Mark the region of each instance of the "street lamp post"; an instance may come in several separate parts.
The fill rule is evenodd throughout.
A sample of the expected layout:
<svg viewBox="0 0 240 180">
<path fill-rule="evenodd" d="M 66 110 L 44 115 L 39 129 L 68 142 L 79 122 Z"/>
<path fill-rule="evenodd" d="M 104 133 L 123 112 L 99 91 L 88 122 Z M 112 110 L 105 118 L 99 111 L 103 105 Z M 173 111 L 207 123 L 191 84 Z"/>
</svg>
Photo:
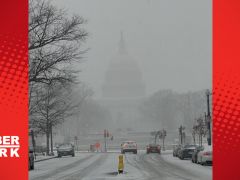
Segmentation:
<svg viewBox="0 0 240 180">
<path fill-rule="evenodd" d="M 179 132 L 181 145 L 183 144 L 183 137 L 185 133 L 182 131 L 186 128 L 181 125 L 179 128 Z"/>
<path fill-rule="evenodd" d="M 211 94 L 209 90 L 206 90 L 207 104 L 207 123 L 208 135 L 207 139 L 208 143 L 208 145 L 211 145 L 211 122 L 210 107 L 210 96 Z"/>
<path fill-rule="evenodd" d="M 166 134 L 166 130 L 164 129 L 163 128 L 162 133 L 163 147 L 163 151 L 165 151 L 165 143 L 164 145 Z"/>
</svg>

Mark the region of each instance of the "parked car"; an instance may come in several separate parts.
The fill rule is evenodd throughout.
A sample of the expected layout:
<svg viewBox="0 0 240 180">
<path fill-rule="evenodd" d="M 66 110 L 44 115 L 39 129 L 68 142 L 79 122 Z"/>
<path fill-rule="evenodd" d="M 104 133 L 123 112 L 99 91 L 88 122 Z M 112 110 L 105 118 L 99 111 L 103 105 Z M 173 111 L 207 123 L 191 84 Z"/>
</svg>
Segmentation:
<svg viewBox="0 0 240 180">
<path fill-rule="evenodd" d="M 160 154 L 161 152 L 161 146 L 157 144 L 149 144 L 146 148 L 146 152 L 147 154 L 152 153 L 156 153 Z"/>
<path fill-rule="evenodd" d="M 207 145 L 203 145 L 201 151 L 198 153 L 197 158 L 197 163 L 201 164 L 202 165 L 208 164 L 212 164 L 212 146 L 210 146 L 206 144 Z"/>
<path fill-rule="evenodd" d="M 197 146 L 193 152 L 192 157 L 192 161 L 193 163 L 197 163 L 197 161 L 198 153 L 203 149 L 202 146 Z"/>
<path fill-rule="evenodd" d="M 29 149 L 29 155 L 28 168 L 29 170 L 33 170 L 34 168 L 34 153 L 32 149 Z"/>
<path fill-rule="evenodd" d="M 197 145 L 186 145 L 184 146 L 180 149 L 178 153 L 178 157 L 182 160 L 186 158 L 192 158 L 193 151 L 195 150 L 196 146 Z"/>
<path fill-rule="evenodd" d="M 95 144 L 91 144 L 90 147 L 90 152 L 95 152 L 96 150 Z"/>
<path fill-rule="evenodd" d="M 176 145 L 178 146 L 174 146 L 173 153 L 173 157 L 177 157 L 178 156 L 178 152 L 181 148 L 181 145 Z"/>
<path fill-rule="evenodd" d="M 58 157 L 66 156 L 71 155 L 73 157 L 75 156 L 75 152 L 74 147 L 72 144 L 68 143 L 69 144 L 63 144 L 59 146 L 58 145 L 57 151 Z"/>
<path fill-rule="evenodd" d="M 137 145 L 135 141 L 126 141 L 122 143 L 121 146 L 121 153 L 124 154 L 127 152 L 131 152 L 135 154 L 137 154 Z"/>
</svg>

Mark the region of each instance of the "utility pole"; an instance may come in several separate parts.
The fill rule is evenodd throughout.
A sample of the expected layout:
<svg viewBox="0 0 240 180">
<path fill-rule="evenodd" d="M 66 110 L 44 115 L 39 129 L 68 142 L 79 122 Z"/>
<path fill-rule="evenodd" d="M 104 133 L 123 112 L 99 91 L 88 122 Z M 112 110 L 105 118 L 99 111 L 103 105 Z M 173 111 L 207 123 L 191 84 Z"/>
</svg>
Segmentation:
<svg viewBox="0 0 240 180">
<path fill-rule="evenodd" d="M 194 125 L 192 130 L 192 134 L 194 145 L 196 145 L 196 125 Z"/>
<path fill-rule="evenodd" d="M 155 144 L 157 144 L 157 137 L 159 136 L 160 132 L 161 131 L 157 131 L 155 134 Z"/>
<path fill-rule="evenodd" d="M 183 144 L 183 130 L 186 128 L 181 125 L 179 128 L 179 132 L 181 145 Z"/>
<path fill-rule="evenodd" d="M 163 129 L 162 132 L 163 146 L 163 151 L 165 151 L 165 143 L 164 145 L 166 135 L 166 131 L 167 130 Z"/>
<path fill-rule="evenodd" d="M 104 145 L 105 149 L 104 147 L 105 150 L 103 151 L 107 152 L 107 138 L 109 137 L 109 133 L 108 130 L 105 129 L 104 132 Z"/>
<path fill-rule="evenodd" d="M 104 152 L 107 152 L 106 141 L 106 128 L 104 131 Z"/>
<path fill-rule="evenodd" d="M 51 153 L 49 154 L 54 155 L 53 150 L 53 137 L 52 126 L 52 122 L 50 122 L 50 141 L 51 149 Z"/>
<path fill-rule="evenodd" d="M 207 103 L 207 123 L 208 135 L 207 139 L 208 143 L 208 145 L 211 145 L 211 122 L 210 107 L 210 96 L 211 94 L 209 90 L 206 91 Z"/>
<path fill-rule="evenodd" d="M 76 136 L 74 137 L 75 143 L 75 149 L 78 150 L 78 136 Z"/>
</svg>

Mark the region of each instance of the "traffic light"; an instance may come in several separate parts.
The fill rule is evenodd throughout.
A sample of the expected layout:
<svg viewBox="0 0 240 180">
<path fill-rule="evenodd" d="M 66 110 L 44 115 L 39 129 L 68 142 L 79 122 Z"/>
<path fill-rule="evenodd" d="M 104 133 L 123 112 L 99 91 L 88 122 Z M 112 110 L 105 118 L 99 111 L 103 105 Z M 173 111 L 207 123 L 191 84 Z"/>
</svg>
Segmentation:
<svg viewBox="0 0 240 180">
<path fill-rule="evenodd" d="M 105 129 L 104 132 L 104 138 L 106 138 L 110 137 L 110 132 L 109 134 L 108 130 Z"/>
<path fill-rule="evenodd" d="M 107 130 L 105 128 L 104 133 L 104 138 L 108 137 L 107 136 Z"/>
</svg>

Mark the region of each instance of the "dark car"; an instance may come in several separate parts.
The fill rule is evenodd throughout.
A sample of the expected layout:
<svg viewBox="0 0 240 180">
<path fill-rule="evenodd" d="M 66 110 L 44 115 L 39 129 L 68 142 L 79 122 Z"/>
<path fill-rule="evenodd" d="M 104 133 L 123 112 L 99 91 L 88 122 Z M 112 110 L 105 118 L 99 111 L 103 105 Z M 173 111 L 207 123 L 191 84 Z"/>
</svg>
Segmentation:
<svg viewBox="0 0 240 180">
<path fill-rule="evenodd" d="M 179 150 L 181 149 L 181 145 L 178 145 L 174 147 L 173 152 L 173 157 L 177 157 L 178 155 Z"/>
<path fill-rule="evenodd" d="M 34 168 L 34 153 L 32 149 L 29 149 L 29 159 L 28 166 L 29 170 L 33 170 Z"/>
<path fill-rule="evenodd" d="M 75 156 L 75 152 L 74 147 L 72 144 L 64 144 L 60 145 L 57 149 L 57 151 L 58 157 L 59 157 L 71 155 L 73 157 Z"/>
<path fill-rule="evenodd" d="M 186 145 L 184 146 L 180 149 L 178 153 L 178 157 L 182 160 L 186 158 L 192 158 L 193 151 L 195 150 L 196 146 L 197 145 Z"/>
<path fill-rule="evenodd" d="M 160 154 L 161 152 L 161 146 L 156 144 L 149 144 L 146 149 L 146 152 L 147 154 L 152 153 L 156 153 Z"/>
<path fill-rule="evenodd" d="M 203 148 L 201 146 L 197 146 L 193 152 L 192 157 L 192 161 L 193 163 L 197 163 L 198 161 L 197 160 L 198 154 Z"/>
</svg>

